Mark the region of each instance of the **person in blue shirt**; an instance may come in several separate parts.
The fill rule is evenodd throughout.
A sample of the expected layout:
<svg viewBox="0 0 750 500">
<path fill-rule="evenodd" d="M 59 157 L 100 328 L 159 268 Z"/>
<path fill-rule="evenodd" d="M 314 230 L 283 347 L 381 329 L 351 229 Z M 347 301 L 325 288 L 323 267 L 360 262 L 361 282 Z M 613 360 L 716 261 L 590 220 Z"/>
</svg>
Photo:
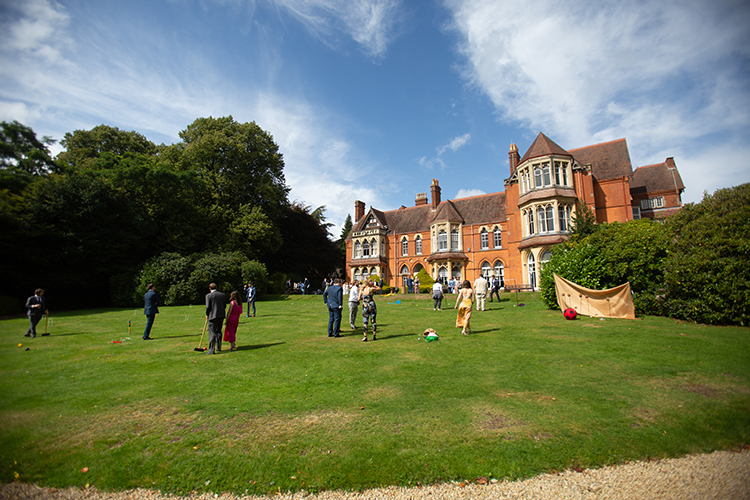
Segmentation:
<svg viewBox="0 0 750 500">
<path fill-rule="evenodd" d="M 247 304 L 248 304 L 246 317 L 250 318 L 250 310 L 252 307 L 252 317 L 256 317 L 256 309 L 255 305 L 256 295 L 256 288 L 250 280 L 245 288 Z"/>
</svg>

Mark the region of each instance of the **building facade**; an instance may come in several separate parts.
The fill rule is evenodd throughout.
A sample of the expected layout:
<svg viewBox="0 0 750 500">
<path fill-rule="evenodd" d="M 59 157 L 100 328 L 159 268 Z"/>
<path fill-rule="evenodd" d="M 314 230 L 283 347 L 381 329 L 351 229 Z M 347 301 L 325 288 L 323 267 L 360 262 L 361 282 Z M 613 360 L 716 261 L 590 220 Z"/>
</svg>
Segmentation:
<svg viewBox="0 0 750 500">
<path fill-rule="evenodd" d="M 438 179 L 432 179 L 429 201 L 426 192 L 417 195 L 413 206 L 386 211 L 371 208 L 367 212 L 362 201 L 355 201 L 354 225 L 347 239 L 347 275 L 349 280 L 375 275 L 391 286 L 404 287 L 407 278 L 423 269 L 435 279 L 446 281 L 452 278 L 472 281 L 480 275 L 500 277 L 502 284 L 538 286 L 540 266 L 550 258 L 552 247 L 567 240 L 571 232 L 572 219 L 579 201 L 591 209 L 599 222 L 623 222 L 644 217 L 662 218 L 682 208 L 681 195 L 685 188 L 673 159 L 668 157 L 664 163 L 644 166 L 633 171 L 625 139 L 566 151 L 540 132 L 522 158 L 515 144 L 511 145 L 509 153 L 510 176 L 504 181 L 504 191 L 459 199 L 442 201 Z"/>
</svg>

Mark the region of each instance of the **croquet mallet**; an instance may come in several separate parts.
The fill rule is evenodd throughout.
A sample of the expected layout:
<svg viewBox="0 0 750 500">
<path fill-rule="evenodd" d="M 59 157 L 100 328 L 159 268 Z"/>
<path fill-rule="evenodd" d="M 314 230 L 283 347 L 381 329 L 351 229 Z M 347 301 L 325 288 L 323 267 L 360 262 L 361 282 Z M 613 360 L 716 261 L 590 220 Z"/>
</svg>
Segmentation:
<svg viewBox="0 0 750 500">
<path fill-rule="evenodd" d="M 206 350 L 202 347 L 202 343 L 207 326 L 208 320 L 208 318 L 206 318 L 200 340 L 199 347 L 195 348 L 194 351 L 203 352 Z"/>
</svg>

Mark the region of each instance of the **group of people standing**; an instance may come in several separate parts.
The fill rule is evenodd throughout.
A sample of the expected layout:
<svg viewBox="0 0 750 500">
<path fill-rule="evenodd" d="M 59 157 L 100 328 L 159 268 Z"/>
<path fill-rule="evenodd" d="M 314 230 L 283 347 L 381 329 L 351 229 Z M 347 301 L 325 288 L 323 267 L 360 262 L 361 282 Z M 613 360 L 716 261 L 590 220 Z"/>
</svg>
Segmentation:
<svg viewBox="0 0 750 500">
<path fill-rule="evenodd" d="M 362 342 L 368 341 L 368 326 L 372 326 L 372 340 L 377 340 L 377 308 L 373 296 L 376 292 L 381 290 L 381 286 L 374 284 L 371 280 L 367 279 L 361 283 L 355 279 L 348 291 L 349 318 L 350 328 L 356 331 L 356 317 L 360 302 L 362 305 L 363 333 Z M 329 310 L 328 337 L 341 337 L 340 323 L 342 319 L 343 291 L 340 279 L 335 279 L 332 285 L 327 286 L 323 294 L 324 302 Z"/>
<path fill-rule="evenodd" d="M 222 340 L 230 343 L 230 350 L 236 350 L 236 335 L 239 323 L 239 319 L 243 311 L 242 300 L 239 292 L 235 290 L 230 294 L 228 308 L 226 295 L 218 290 L 216 283 L 209 283 L 209 293 L 205 295 L 206 317 L 206 324 L 209 334 L 209 346 L 206 354 L 214 354 L 221 351 Z M 143 340 L 153 340 L 150 334 L 155 318 L 158 313 L 159 297 L 157 293 L 155 284 L 149 283 L 144 298 L 144 314 L 147 318 L 145 330 L 143 336 Z M 247 304 L 247 310 L 246 317 L 250 318 L 250 311 L 252 308 L 252 317 L 256 317 L 256 309 L 255 305 L 257 290 L 250 280 L 243 290 Z M 223 324 L 226 318 L 226 325 Z"/>
</svg>

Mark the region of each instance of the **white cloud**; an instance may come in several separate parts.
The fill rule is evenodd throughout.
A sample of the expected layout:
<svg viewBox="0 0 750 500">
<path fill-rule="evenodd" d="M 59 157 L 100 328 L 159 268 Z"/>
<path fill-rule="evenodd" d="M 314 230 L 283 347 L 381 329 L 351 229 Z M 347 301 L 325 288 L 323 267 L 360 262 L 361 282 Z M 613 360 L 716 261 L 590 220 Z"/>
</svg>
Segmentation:
<svg viewBox="0 0 750 500">
<path fill-rule="evenodd" d="M 290 12 L 315 36 L 321 41 L 329 45 L 335 45 L 333 39 L 335 32 L 342 32 L 360 45 L 366 53 L 379 57 L 384 55 L 388 45 L 396 34 L 397 26 L 400 20 L 401 0 L 275 0 L 276 4 Z"/>
<path fill-rule="evenodd" d="M 466 198 L 469 197 L 483 195 L 487 193 L 479 189 L 460 189 L 457 193 L 454 199 Z"/>
<path fill-rule="evenodd" d="M 524 125 L 533 135 L 540 130 L 564 147 L 573 148 L 627 136 L 635 166 L 661 149 L 685 151 L 685 161 L 677 160 L 681 171 L 694 165 L 690 159 L 699 157 L 706 148 L 747 142 L 750 125 L 750 79 L 747 70 L 750 59 L 750 10 L 745 2 L 702 0 L 675 2 L 625 0 L 592 4 L 585 0 L 566 2 L 547 0 L 532 2 L 485 0 L 445 0 L 453 16 L 453 27 L 461 39 L 460 49 L 465 57 L 465 78 L 491 98 L 504 120 Z M 726 177 L 720 182 L 733 183 L 734 179 Z"/>
<path fill-rule="evenodd" d="M 436 148 L 436 157 L 429 159 L 426 157 L 422 157 L 416 161 L 417 163 L 424 168 L 430 170 L 437 168 L 441 169 L 445 169 L 448 167 L 442 157 L 446 151 L 456 152 L 459 149 L 468 144 L 471 138 L 471 134 L 467 133 L 453 139 L 447 143 Z"/>
</svg>

